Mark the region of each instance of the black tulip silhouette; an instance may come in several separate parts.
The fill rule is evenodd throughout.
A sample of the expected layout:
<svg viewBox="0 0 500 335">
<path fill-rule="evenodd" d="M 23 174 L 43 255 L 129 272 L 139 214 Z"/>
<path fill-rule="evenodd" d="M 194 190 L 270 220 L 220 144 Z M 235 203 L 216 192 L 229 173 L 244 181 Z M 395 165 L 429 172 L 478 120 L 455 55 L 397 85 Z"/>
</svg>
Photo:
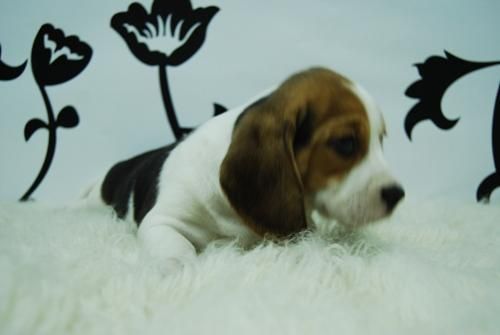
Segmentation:
<svg viewBox="0 0 500 335">
<path fill-rule="evenodd" d="M 193 129 L 185 128 L 179 125 L 170 92 L 167 75 L 167 66 L 177 66 L 185 62 L 198 51 L 204 42 L 208 25 L 219 9 L 214 6 L 193 9 L 189 0 L 154 0 L 149 14 L 140 3 L 133 3 L 129 6 L 128 11 L 115 14 L 111 20 L 111 26 L 125 41 L 128 47 L 138 60 L 148 65 L 158 67 L 161 92 L 168 120 L 176 139 L 180 139 Z"/>
<path fill-rule="evenodd" d="M 0 80 L 4 81 L 11 80 L 18 78 L 24 71 L 27 64 L 27 60 L 22 64 L 18 66 L 10 66 L 5 63 L 1 60 L 1 44 L 0 46 Z"/>
<path fill-rule="evenodd" d="M 427 59 L 424 63 L 416 64 L 418 71 L 421 76 L 421 80 L 416 81 L 408 87 L 405 93 L 408 97 L 419 99 L 418 103 L 414 105 L 405 118 L 405 128 L 407 136 L 411 139 L 413 128 L 420 122 L 426 120 L 430 120 L 439 128 L 445 130 L 451 129 L 458 121 L 449 119 L 443 114 L 441 107 L 441 102 L 445 92 L 456 80 L 476 70 L 490 66 L 500 64 L 500 61 L 490 62 L 474 62 L 465 60 L 457 57 L 445 50 L 446 57 L 437 56 L 433 56 Z"/>
<path fill-rule="evenodd" d="M 34 133 L 40 129 L 46 129 L 48 133 L 48 144 L 45 159 L 36 178 L 20 200 L 24 201 L 28 200 L 47 174 L 55 153 L 56 141 L 56 131 L 58 127 L 71 128 L 78 126 L 79 118 L 76 109 L 71 106 L 66 106 L 55 116 L 47 91 L 45 86 L 60 84 L 69 81 L 83 71 L 90 61 L 92 50 L 89 45 L 81 41 L 75 36 L 65 36 L 62 30 L 54 28 L 51 24 L 44 24 L 39 30 L 34 40 L 30 59 L 32 71 L 42 96 L 46 109 L 48 120 L 46 121 L 36 118 L 32 119 L 25 124 L 24 133 L 25 140 L 28 141 Z"/>
<path fill-rule="evenodd" d="M 36 37 L 32 48 L 31 59 L 32 70 L 36 81 L 40 86 L 46 86 L 60 84 L 70 80 L 79 74 L 88 64 L 92 55 L 92 51 L 89 45 L 79 40 L 77 36 L 73 36 L 65 37 L 63 31 L 55 28 L 49 24 L 44 24 L 40 29 Z"/>
<path fill-rule="evenodd" d="M 131 4 L 127 12 L 121 12 L 114 15 L 111 21 L 111 25 L 123 38 L 132 52 L 138 59 L 146 64 L 155 66 L 180 65 L 192 56 L 203 44 L 209 22 L 218 11 L 218 7 L 212 7 L 193 9 L 189 1 L 168 1 L 154 0 L 149 14 L 142 5 L 135 3 Z"/>
</svg>

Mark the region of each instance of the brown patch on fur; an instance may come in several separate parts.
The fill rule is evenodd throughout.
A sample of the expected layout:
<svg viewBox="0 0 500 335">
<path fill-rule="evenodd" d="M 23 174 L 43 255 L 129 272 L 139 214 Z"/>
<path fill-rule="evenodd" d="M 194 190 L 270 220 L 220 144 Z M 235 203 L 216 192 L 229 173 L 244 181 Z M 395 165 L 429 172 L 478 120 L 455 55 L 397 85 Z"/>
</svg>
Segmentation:
<svg viewBox="0 0 500 335">
<path fill-rule="evenodd" d="M 234 130 L 231 144 L 220 169 L 220 183 L 232 206 L 248 225 L 260 235 L 269 234 L 280 237 L 298 232 L 306 228 L 306 216 L 304 206 L 305 197 L 325 186 L 332 179 L 340 179 L 362 159 L 368 150 L 369 128 L 367 115 L 359 98 L 350 90 L 349 80 L 334 72 L 321 68 L 315 68 L 293 75 L 266 99 L 257 104 L 252 105 L 240 119 Z M 332 147 L 331 142 L 346 136 L 354 137 L 358 146 L 355 154 L 349 157 L 340 156 Z"/>
</svg>

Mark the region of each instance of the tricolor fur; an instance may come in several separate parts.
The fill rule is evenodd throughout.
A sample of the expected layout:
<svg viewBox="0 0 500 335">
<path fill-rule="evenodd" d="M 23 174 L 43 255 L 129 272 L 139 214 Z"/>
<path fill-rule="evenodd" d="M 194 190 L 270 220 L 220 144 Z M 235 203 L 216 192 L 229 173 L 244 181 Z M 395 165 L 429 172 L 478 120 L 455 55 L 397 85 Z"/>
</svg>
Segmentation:
<svg viewBox="0 0 500 335">
<path fill-rule="evenodd" d="M 223 238 L 236 238 L 244 245 L 253 243 L 264 236 L 282 238 L 312 227 L 311 214 L 315 211 L 346 226 L 355 227 L 381 218 L 390 214 L 405 193 L 389 172 L 382 153 L 382 140 L 386 132 L 382 115 L 373 100 L 364 89 L 339 74 L 325 68 L 314 68 L 293 75 L 274 90 L 241 107 L 233 109 L 207 122 L 178 144 L 158 149 L 115 165 L 108 173 L 101 184 L 91 196 L 113 207 L 119 216 L 134 219 L 139 225 L 138 236 L 152 255 L 162 260 L 191 257 L 213 240 Z"/>
</svg>

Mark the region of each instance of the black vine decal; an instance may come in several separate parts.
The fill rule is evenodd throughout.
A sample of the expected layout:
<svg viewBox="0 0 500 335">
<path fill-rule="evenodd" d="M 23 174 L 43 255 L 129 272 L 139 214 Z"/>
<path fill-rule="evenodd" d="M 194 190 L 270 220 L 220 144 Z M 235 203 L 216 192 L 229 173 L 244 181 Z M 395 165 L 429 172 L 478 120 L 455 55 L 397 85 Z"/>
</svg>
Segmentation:
<svg viewBox="0 0 500 335">
<path fill-rule="evenodd" d="M 492 135 L 492 142 L 494 165 L 496 171 L 491 174 L 484 179 L 479 186 L 477 190 L 476 197 L 478 201 L 488 201 L 493 191 L 498 187 L 500 187 L 500 86 L 499 84 L 495 105 L 493 118 Z"/>
<path fill-rule="evenodd" d="M 0 80 L 6 81 L 15 79 L 21 75 L 24 71 L 27 64 L 27 60 L 22 64 L 18 66 L 10 66 L 4 63 L 1 59 L 1 44 L 0 46 Z"/>
<path fill-rule="evenodd" d="M 445 130 L 451 129 L 459 120 L 449 120 L 443 113 L 441 107 L 441 102 L 445 92 L 453 83 L 461 77 L 479 69 L 490 66 L 500 64 L 500 61 L 492 62 L 474 62 L 461 59 L 446 51 L 445 52 L 446 58 L 439 56 L 433 56 L 427 59 L 424 63 L 415 64 L 422 79 L 415 82 L 408 87 L 405 93 L 408 97 L 419 99 L 418 103 L 414 105 L 407 115 L 405 121 L 405 129 L 408 137 L 411 139 L 412 131 L 416 124 L 425 120 L 430 120 L 439 128 Z"/>
<path fill-rule="evenodd" d="M 167 118 L 177 141 L 193 129 L 192 128 L 180 127 L 171 96 L 167 75 L 167 66 L 177 66 L 185 62 L 197 52 L 204 42 L 208 25 L 219 9 L 215 6 L 193 9 L 189 0 L 168 1 L 164 0 L 154 0 L 149 14 L 140 3 L 133 3 L 129 6 L 128 11 L 115 14 L 111 20 L 111 25 L 126 42 L 131 52 L 142 62 L 148 65 L 158 67 L 161 92 Z M 222 112 L 226 109 L 220 105 L 214 104 L 214 115 Z"/>
<path fill-rule="evenodd" d="M 423 63 L 415 64 L 422 79 L 411 84 L 407 89 L 405 93 L 408 97 L 419 99 L 419 100 L 408 113 L 405 119 L 405 128 L 407 136 L 411 141 L 412 131 L 419 122 L 426 120 L 431 120 L 439 129 L 448 130 L 455 126 L 459 119 L 453 120 L 446 117 L 441 108 L 442 99 L 447 89 L 456 81 L 462 77 L 472 72 L 483 68 L 500 64 L 500 61 L 482 62 L 477 62 L 465 60 L 445 51 L 446 57 L 438 56 L 431 56 Z M 480 185 L 476 194 L 478 201 L 488 201 L 494 189 L 500 186 L 499 170 L 500 166 L 500 114 L 499 99 L 497 95 L 493 121 L 493 141 L 492 145 L 495 164 L 496 172 L 487 177 Z"/>
<path fill-rule="evenodd" d="M 78 126 L 79 118 L 76 109 L 72 106 L 66 106 L 55 116 L 47 91 L 47 86 L 60 84 L 72 79 L 85 69 L 90 61 L 92 50 L 89 45 L 81 41 L 75 36 L 65 37 L 63 31 L 55 28 L 49 24 L 44 24 L 39 30 L 34 40 L 30 59 L 32 71 L 44 102 L 47 114 L 47 121 L 37 118 L 32 119 L 25 124 L 24 133 L 25 140 L 28 141 L 34 133 L 40 129 L 46 129 L 48 133 L 48 144 L 45 158 L 37 177 L 29 188 L 21 198 L 22 201 L 26 201 L 41 183 L 47 173 L 55 154 L 56 140 L 56 131 L 57 127 L 72 128 Z"/>
</svg>

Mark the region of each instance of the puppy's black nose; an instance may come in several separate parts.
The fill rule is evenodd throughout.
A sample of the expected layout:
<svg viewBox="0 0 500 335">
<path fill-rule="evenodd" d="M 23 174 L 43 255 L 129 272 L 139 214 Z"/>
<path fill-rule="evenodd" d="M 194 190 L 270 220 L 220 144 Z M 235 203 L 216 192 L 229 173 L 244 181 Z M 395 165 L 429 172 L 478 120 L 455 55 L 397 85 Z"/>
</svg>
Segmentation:
<svg viewBox="0 0 500 335">
<path fill-rule="evenodd" d="M 405 195 L 405 193 L 402 187 L 396 184 L 392 185 L 382 188 L 381 192 L 381 196 L 383 200 L 386 205 L 389 212 L 390 212 L 395 208 L 398 203 Z"/>
</svg>

